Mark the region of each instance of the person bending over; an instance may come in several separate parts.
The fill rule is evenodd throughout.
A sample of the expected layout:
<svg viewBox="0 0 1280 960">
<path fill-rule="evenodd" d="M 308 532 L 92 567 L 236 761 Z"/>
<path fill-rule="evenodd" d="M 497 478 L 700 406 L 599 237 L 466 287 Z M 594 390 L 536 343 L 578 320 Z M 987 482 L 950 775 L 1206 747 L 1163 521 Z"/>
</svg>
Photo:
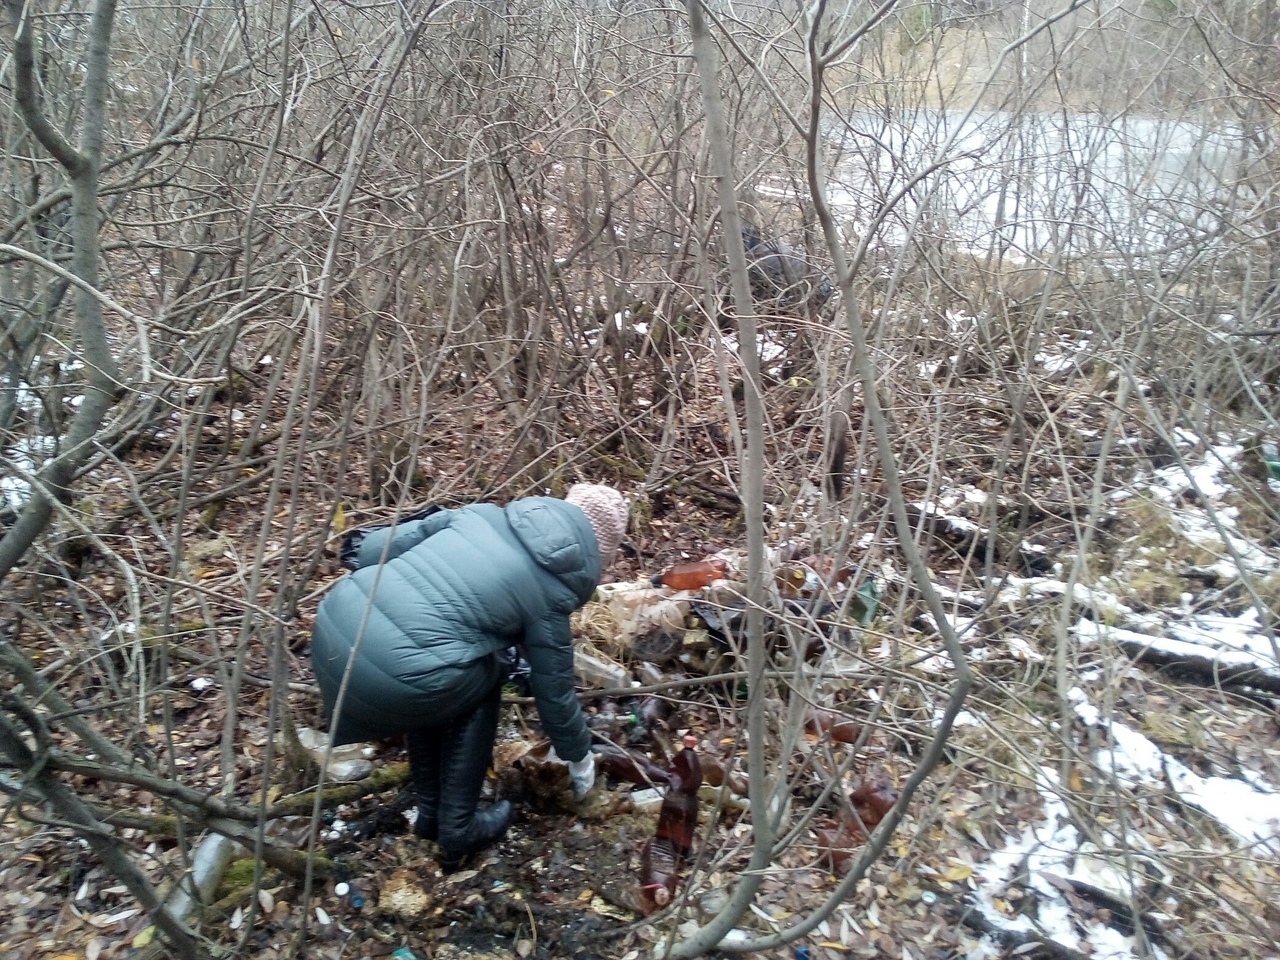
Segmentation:
<svg viewBox="0 0 1280 960">
<path fill-rule="evenodd" d="M 332 725 L 333 745 L 405 735 L 418 814 L 414 832 L 438 843 L 442 868 L 452 870 L 505 834 L 514 815 L 505 799 L 478 812 L 479 797 L 492 757 L 504 677 L 500 654 L 519 644 L 530 667 L 530 685 L 544 729 L 561 760 L 568 761 L 576 798 L 584 796 L 594 783 L 589 733 L 576 697 L 570 614 L 588 601 L 624 537 L 628 507 L 619 491 L 604 485 L 574 484 L 564 499 L 528 497 L 500 506 L 481 504 L 439 511 L 389 527 L 366 532 L 342 558 L 355 571 L 338 581 L 319 605 L 311 645 L 313 667 Z"/>
</svg>

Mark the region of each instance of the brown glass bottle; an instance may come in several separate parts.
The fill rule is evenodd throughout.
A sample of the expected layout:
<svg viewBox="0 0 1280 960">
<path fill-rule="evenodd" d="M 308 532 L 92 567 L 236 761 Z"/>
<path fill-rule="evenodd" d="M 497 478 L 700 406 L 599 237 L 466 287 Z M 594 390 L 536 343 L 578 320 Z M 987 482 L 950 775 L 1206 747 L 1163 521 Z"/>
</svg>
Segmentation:
<svg viewBox="0 0 1280 960">
<path fill-rule="evenodd" d="M 687 857 L 691 849 L 698 825 L 698 790 L 702 782 L 701 764 L 695 750 L 696 740 L 693 736 L 685 736 L 684 747 L 672 761 L 670 773 L 671 781 L 663 801 L 655 834 L 656 839 L 669 841 L 681 860 Z"/>
<path fill-rule="evenodd" d="M 806 714 L 806 726 L 820 737 L 824 735 L 834 742 L 856 744 L 861 733 L 861 725 L 841 713 L 817 708 L 810 708 Z"/>
<path fill-rule="evenodd" d="M 638 785 L 651 786 L 658 784 L 668 784 L 671 775 L 657 766 L 641 755 L 607 742 L 597 742 L 593 748 L 595 753 L 601 756 L 601 769 L 619 779 Z"/>
<path fill-rule="evenodd" d="M 898 795 L 884 776 L 879 775 L 865 779 L 848 797 L 866 829 L 873 829 L 889 812 L 897 801 Z"/>
</svg>

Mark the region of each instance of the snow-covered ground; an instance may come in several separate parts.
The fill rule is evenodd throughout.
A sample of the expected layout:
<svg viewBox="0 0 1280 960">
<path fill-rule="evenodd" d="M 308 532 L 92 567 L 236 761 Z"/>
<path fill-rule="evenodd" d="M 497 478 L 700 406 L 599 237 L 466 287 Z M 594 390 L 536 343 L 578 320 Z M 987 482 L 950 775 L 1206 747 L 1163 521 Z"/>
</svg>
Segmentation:
<svg viewBox="0 0 1280 960">
<path fill-rule="evenodd" d="M 992 929 L 1050 941 L 1096 958 L 1166 957 L 1174 955 L 1147 937 L 1144 943 L 1099 919 L 1099 904 L 1136 904 L 1156 931 L 1173 921 L 1185 886 L 1168 883 L 1156 846 L 1133 826 L 1145 814 L 1168 818 L 1179 807 L 1195 808 L 1219 826 L 1204 837 L 1204 853 L 1269 862 L 1280 856 L 1280 785 L 1242 762 L 1228 769 L 1198 771 L 1119 718 L 1096 669 L 1068 693 L 1077 721 L 1068 732 L 1046 719 L 1050 739 L 1074 745 L 1078 765 L 1117 805 L 1109 816 L 1080 821 L 1058 770 L 1045 764 L 1027 770 L 1039 795 L 1039 815 L 1026 818 L 1005 843 L 976 865 L 970 882 L 972 903 Z M 975 662 L 994 656 L 1040 662 L 1017 652 L 1027 646 L 1020 636 L 1014 645 L 991 621 L 1046 610 L 1051 621 L 1071 593 L 1070 633 L 1081 651 L 1119 645 L 1129 657 L 1149 650 L 1207 665 L 1207 670 L 1249 669 L 1254 677 L 1280 680 L 1280 663 L 1274 634 L 1253 604 L 1228 611 L 1199 608 L 1190 594 L 1164 609 L 1138 613 L 1122 601 L 1127 570 L 1121 563 L 1105 581 L 1068 584 L 1063 563 L 1049 577 L 1004 577 L 985 624 L 971 631 Z M 1196 448 L 1180 436 L 1184 464 L 1138 473 L 1110 499 L 1113 505 L 1139 494 L 1166 509 L 1170 528 L 1199 550 L 1211 552 L 1218 586 L 1258 581 L 1280 568 L 1274 551 L 1251 540 L 1240 528 L 1232 497 L 1239 489 L 1240 446 L 1228 443 Z M 936 518 L 981 502 L 981 495 L 945 489 L 924 512 Z M 990 933 L 975 944 L 970 958 L 1008 956 L 1009 945 Z M 983 593 L 952 589 L 944 595 L 956 608 L 975 612 L 983 607 Z M 999 730 L 1000 721 L 971 706 L 956 727 Z M 938 655 L 915 666 L 936 673 L 950 669 L 950 660 Z M 1031 895 L 1036 909 L 1019 911 L 1017 903 Z M 956 615 L 954 625 L 972 628 L 971 619 Z"/>
<path fill-rule="evenodd" d="M 1068 893 L 1071 888 L 1097 891 L 1104 899 L 1124 904 L 1136 903 L 1155 922 L 1168 920 L 1179 903 L 1173 894 L 1165 892 L 1153 913 L 1149 898 L 1164 879 L 1153 846 L 1136 831 L 1105 836 L 1101 845 L 1089 839 L 1076 823 L 1055 770 L 1039 768 L 1036 781 L 1042 802 L 1041 818 L 1010 839 L 975 870 L 973 904 L 996 929 L 1032 934 L 1099 958 L 1126 960 L 1144 955 L 1136 939 L 1092 917 L 1081 916 Z M 1239 841 L 1241 851 L 1264 857 L 1280 855 L 1280 787 L 1248 772 L 1239 778 L 1199 775 L 1138 732 L 1121 723 L 1107 720 L 1081 689 L 1071 691 L 1080 723 L 1101 733 L 1104 745 L 1090 758 L 1096 770 L 1113 779 L 1130 796 L 1169 796 L 1200 809 Z M 1038 902 L 1034 918 L 1025 913 L 1009 914 L 1012 889 L 1034 891 Z M 989 934 L 970 954 L 971 959 L 1006 956 L 1006 950 Z M 1150 945 L 1155 957 L 1168 956 L 1157 944 Z"/>
</svg>

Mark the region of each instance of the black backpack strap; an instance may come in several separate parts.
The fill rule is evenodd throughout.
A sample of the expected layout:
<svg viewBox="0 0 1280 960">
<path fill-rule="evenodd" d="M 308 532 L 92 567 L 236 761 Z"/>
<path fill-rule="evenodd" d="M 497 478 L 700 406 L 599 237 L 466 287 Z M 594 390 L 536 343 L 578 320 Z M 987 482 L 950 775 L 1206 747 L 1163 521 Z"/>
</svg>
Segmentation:
<svg viewBox="0 0 1280 960">
<path fill-rule="evenodd" d="M 342 566 L 350 572 L 358 569 L 358 557 L 361 545 L 366 535 L 371 532 L 392 527 L 391 522 L 352 529 L 343 536 L 339 550 L 339 559 Z M 401 526 L 407 523 L 425 519 L 443 508 L 435 504 L 430 504 L 415 512 L 401 517 L 394 525 Z"/>
</svg>

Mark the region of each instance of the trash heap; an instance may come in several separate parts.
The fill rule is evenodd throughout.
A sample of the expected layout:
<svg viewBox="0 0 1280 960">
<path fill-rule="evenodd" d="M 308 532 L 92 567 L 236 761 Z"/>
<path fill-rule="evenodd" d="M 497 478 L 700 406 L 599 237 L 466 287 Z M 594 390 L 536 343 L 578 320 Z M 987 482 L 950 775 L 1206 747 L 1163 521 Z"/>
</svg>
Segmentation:
<svg viewBox="0 0 1280 960">
<path fill-rule="evenodd" d="M 589 688 L 616 690 L 630 686 L 634 680 L 645 686 L 695 675 L 708 675 L 734 670 L 746 644 L 746 610 L 745 559 L 740 551 L 725 550 L 703 559 L 679 564 L 649 579 L 600 585 L 595 598 L 578 613 L 577 633 L 588 644 L 579 650 L 576 665 L 580 681 Z M 804 544 L 785 544 L 768 553 L 769 585 L 764 637 L 771 650 L 812 660 L 822 654 L 828 641 L 850 642 L 857 627 L 873 620 L 879 604 L 877 585 L 854 565 L 839 565 L 828 555 L 814 553 Z"/>
<path fill-rule="evenodd" d="M 630 905 L 647 915 L 673 902 L 696 845 L 700 815 L 739 815 L 750 810 L 747 776 L 741 761 L 740 730 L 708 724 L 696 711 L 676 710 L 665 685 L 678 688 L 691 678 L 721 677 L 716 689 L 734 700 L 744 691 L 736 677 L 744 667 L 746 592 L 742 553 L 725 550 L 700 560 L 679 564 L 647 579 L 604 585 L 577 616 L 576 670 L 582 687 L 599 692 L 588 713 L 601 785 L 578 804 L 571 799 L 566 768 L 547 744 L 510 744 L 498 763 L 515 779 L 510 785 L 535 802 L 571 810 L 587 820 L 624 814 L 656 817 L 656 824 L 639 828 L 645 836 Z M 840 566 L 827 557 L 794 545 L 771 551 L 765 637 L 774 655 L 815 659 L 831 640 L 846 643 L 875 616 L 879 600 L 875 583 L 853 566 Z M 882 813 L 850 798 L 861 818 L 831 824 L 830 844 L 839 855 L 855 844 L 861 827 L 872 828 Z M 815 716 L 807 718 L 813 731 L 851 745 L 858 732 L 838 716 Z M 674 689 L 671 696 L 684 699 L 688 692 Z"/>
</svg>

